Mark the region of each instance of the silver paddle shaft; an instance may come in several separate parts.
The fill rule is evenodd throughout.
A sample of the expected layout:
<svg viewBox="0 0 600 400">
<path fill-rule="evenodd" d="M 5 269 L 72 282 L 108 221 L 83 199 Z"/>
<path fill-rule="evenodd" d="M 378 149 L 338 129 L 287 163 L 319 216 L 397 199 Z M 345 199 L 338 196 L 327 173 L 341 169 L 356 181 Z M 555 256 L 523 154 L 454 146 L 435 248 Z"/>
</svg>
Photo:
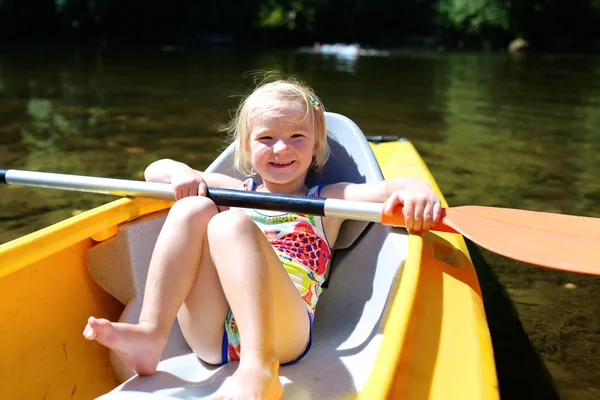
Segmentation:
<svg viewBox="0 0 600 400">
<path fill-rule="evenodd" d="M 378 203 L 296 196 L 291 196 L 214 188 L 209 188 L 209 196 L 216 204 L 252 208 L 264 208 L 282 211 L 290 211 L 337 218 L 377 222 L 381 221 L 382 204 Z M 9 184 L 76 191 L 122 196 L 151 198 L 163 200 L 175 200 L 174 190 L 170 184 L 118 179 L 30 171 L 14 170 L 5 170 L 4 180 Z"/>
<path fill-rule="evenodd" d="M 142 197 L 166 200 L 175 200 L 174 192 L 171 185 L 167 184 L 139 181 L 74 175 L 29 171 L 13 170 L 11 169 L 6 171 L 5 179 L 6 183 L 19 185 L 87 192 L 121 196 Z"/>
</svg>

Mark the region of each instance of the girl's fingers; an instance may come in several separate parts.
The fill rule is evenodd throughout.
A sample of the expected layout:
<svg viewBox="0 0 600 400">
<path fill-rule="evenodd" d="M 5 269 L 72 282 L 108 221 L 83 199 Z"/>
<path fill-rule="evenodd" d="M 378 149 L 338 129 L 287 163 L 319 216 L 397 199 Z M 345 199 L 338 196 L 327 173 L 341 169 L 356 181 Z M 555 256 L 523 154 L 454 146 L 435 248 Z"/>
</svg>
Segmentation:
<svg viewBox="0 0 600 400">
<path fill-rule="evenodd" d="M 423 228 L 423 216 L 424 212 L 425 204 L 423 201 L 417 200 L 413 203 L 415 203 L 414 210 L 414 220 L 412 228 L 413 231 L 420 232 Z"/>
<path fill-rule="evenodd" d="M 194 184 L 190 184 L 188 190 L 188 196 L 197 196 L 198 194 L 198 186 Z"/>
<path fill-rule="evenodd" d="M 192 187 L 191 185 L 183 184 L 180 183 L 175 185 L 175 190 L 176 200 L 180 200 L 191 195 Z"/>
<path fill-rule="evenodd" d="M 433 210 L 435 203 L 431 202 L 427 202 L 424 209 L 423 214 L 422 230 L 427 231 L 431 228 L 433 220 Z"/>
<path fill-rule="evenodd" d="M 197 195 L 200 196 L 206 196 L 207 194 L 207 186 L 205 181 L 203 179 L 199 184 L 197 191 Z"/>
<path fill-rule="evenodd" d="M 395 205 L 403 204 L 403 212 L 406 230 L 418 232 L 430 230 L 433 225 L 438 222 L 441 216 L 441 203 L 438 197 L 433 193 L 429 194 L 425 193 L 414 193 L 403 191 L 397 191 L 391 195 L 384 204 L 384 212 L 390 212 Z"/>
<path fill-rule="evenodd" d="M 384 203 L 384 212 L 388 213 L 392 211 L 395 206 L 403 203 L 402 199 L 400 197 L 397 193 L 393 193 Z"/>
<path fill-rule="evenodd" d="M 441 203 L 438 199 L 438 201 L 436 201 L 433 207 L 433 215 L 432 226 L 438 223 L 441 218 L 441 214 L 442 206 L 441 208 Z"/>
<path fill-rule="evenodd" d="M 196 196 L 200 195 L 202 196 L 206 195 L 206 184 L 203 182 L 190 182 L 188 183 L 182 183 L 174 184 L 174 189 L 176 200 L 179 200 L 186 197 Z"/>
<path fill-rule="evenodd" d="M 413 230 L 414 218 L 414 203 L 409 201 L 408 201 L 404 203 L 403 212 L 404 217 L 405 221 L 405 227 L 408 231 Z"/>
<path fill-rule="evenodd" d="M 175 195 L 177 201 L 178 200 L 187 197 L 202 195 L 202 196 L 206 195 L 207 189 L 206 183 L 199 174 L 195 173 L 191 174 L 185 173 L 183 174 L 177 174 L 177 176 L 172 177 L 171 182 Z"/>
</svg>

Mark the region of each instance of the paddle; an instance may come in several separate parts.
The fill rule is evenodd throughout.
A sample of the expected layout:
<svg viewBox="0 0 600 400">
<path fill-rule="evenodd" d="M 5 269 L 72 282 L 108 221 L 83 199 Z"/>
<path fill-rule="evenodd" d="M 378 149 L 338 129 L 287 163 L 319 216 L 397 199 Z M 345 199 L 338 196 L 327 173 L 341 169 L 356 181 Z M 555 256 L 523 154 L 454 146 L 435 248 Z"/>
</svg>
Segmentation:
<svg viewBox="0 0 600 400">
<path fill-rule="evenodd" d="M 600 275 L 600 219 L 512 209 L 475 206 L 462 206 L 443 209 L 441 221 L 431 230 L 459 233 L 486 249 L 510 258 L 537 265 L 567 271 L 589 274 Z M 213 188 L 209 188 L 208 195 L 217 205 L 236 207 L 248 207 L 377 222 L 394 226 L 405 226 L 401 206 L 396 207 L 391 214 L 383 214 L 382 204 L 310 197 L 281 195 Z M 175 200 L 171 185 L 158 183 L 16 170 L 0 170 L 0 183 L 99 193 L 123 196 L 143 197 L 167 200 Z"/>
</svg>

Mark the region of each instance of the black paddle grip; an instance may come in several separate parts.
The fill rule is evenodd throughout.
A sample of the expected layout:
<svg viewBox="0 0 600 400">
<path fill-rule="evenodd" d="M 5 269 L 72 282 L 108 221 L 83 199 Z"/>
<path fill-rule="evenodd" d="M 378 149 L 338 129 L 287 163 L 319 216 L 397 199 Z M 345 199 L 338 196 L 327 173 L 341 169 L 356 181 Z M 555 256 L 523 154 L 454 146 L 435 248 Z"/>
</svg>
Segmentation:
<svg viewBox="0 0 600 400">
<path fill-rule="evenodd" d="M 0 169 L 0 184 L 6 184 L 6 176 L 7 170 L 3 169 Z"/>
<path fill-rule="evenodd" d="M 324 216 L 325 208 L 325 198 L 284 195 L 268 193 L 252 192 L 215 188 L 208 188 L 207 197 L 211 199 L 218 205 L 231 207 L 250 208 L 259 208 L 264 210 L 301 213 L 313 215 Z"/>
</svg>

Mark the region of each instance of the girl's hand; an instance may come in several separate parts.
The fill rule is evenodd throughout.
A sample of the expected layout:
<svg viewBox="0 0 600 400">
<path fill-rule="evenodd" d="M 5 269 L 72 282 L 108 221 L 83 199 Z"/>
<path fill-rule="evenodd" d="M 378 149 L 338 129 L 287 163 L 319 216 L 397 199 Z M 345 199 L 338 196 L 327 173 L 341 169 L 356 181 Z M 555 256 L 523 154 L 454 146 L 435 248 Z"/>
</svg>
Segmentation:
<svg viewBox="0 0 600 400">
<path fill-rule="evenodd" d="M 428 230 L 439 221 L 441 214 L 441 201 L 434 191 L 424 182 L 411 183 L 407 188 L 393 192 L 391 196 L 384 202 L 384 212 L 390 212 L 395 205 L 403 204 L 403 213 L 405 220 L 407 230 L 417 232 Z"/>
<path fill-rule="evenodd" d="M 191 169 L 178 171 L 171 175 L 171 183 L 177 200 L 191 196 L 206 196 L 207 190 L 207 185 L 206 183 L 200 174 L 190 168 Z"/>
</svg>

